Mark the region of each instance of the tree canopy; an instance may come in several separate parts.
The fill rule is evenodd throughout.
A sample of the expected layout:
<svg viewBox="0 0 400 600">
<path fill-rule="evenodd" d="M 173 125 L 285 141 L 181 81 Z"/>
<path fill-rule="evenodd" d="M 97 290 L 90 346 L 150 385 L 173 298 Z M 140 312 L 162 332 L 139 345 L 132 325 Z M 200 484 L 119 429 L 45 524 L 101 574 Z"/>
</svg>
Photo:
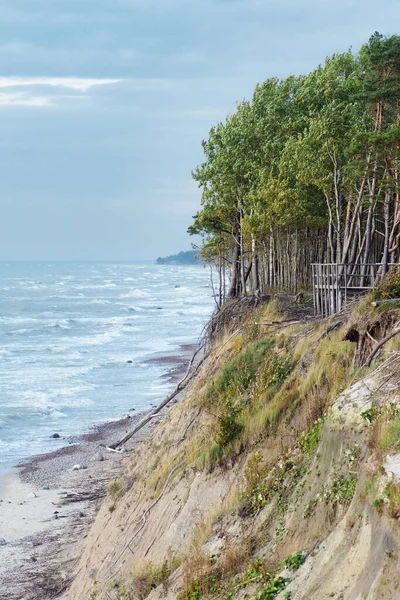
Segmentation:
<svg viewBox="0 0 400 600">
<path fill-rule="evenodd" d="M 235 112 L 210 130 L 208 139 L 203 141 L 204 161 L 192 173 L 202 192 L 201 205 L 188 232 L 204 237 L 200 253 L 205 260 L 216 265 L 220 273 L 220 299 L 225 295 L 224 275 L 229 270 L 229 297 L 237 297 L 250 291 L 263 291 L 273 287 L 293 291 L 310 285 L 310 266 L 312 262 L 329 262 L 343 265 L 374 262 L 381 263 L 383 274 L 389 262 L 397 262 L 400 256 L 400 36 L 385 37 L 376 32 L 356 55 L 349 51 L 328 57 L 323 65 L 304 76 L 290 76 L 285 79 L 271 78 L 256 86 L 253 97 L 238 104 Z"/>
</svg>

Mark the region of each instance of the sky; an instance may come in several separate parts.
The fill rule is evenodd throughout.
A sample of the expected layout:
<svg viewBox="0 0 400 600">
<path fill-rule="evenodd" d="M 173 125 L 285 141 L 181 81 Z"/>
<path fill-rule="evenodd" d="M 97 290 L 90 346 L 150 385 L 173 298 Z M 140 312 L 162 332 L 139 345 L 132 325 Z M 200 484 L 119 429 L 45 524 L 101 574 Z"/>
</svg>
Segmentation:
<svg viewBox="0 0 400 600">
<path fill-rule="evenodd" d="M 0 260 L 149 260 L 191 248 L 192 239 L 185 232 L 200 204 L 200 192 L 190 173 L 202 160 L 201 142 L 211 127 L 235 110 L 236 102 L 251 97 L 255 85 L 269 77 L 305 73 L 319 65 L 327 55 L 353 48 L 356 52 L 375 30 L 388 35 L 400 32 L 400 0 L 388 0 L 381 6 L 369 0 L 3 0 L 0 4 Z"/>
</svg>

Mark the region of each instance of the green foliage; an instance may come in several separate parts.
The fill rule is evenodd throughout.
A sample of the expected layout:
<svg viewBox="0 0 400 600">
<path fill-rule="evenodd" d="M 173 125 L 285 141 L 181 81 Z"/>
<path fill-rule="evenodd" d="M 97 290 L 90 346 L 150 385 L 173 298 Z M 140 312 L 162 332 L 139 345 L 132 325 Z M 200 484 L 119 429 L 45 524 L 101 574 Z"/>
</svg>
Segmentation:
<svg viewBox="0 0 400 600">
<path fill-rule="evenodd" d="M 276 500 L 276 509 L 278 514 L 282 515 L 286 512 L 288 504 L 288 497 L 290 493 L 300 481 L 304 474 L 304 468 L 294 463 L 290 460 L 283 459 L 281 463 L 270 471 L 268 471 L 263 464 L 261 455 L 257 452 L 250 457 L 244 473 L 246 482 L 246 486 L 243 494 L 244 510 L 248 515 L 253 516 L 269 502 L 274 499 Z"/>
<path fill-rule="evenodd" d="M 207 393 L 208 398 L 213 401 L 216 396 L 229 395 L 233 396 L 244 393 L 254 381 L 257 373 L 261 366 L 264 358 L 273 346 L 269 340 L 258 340 L 251 344 L 243 351 L 226 362 L 216 378 L 208 388 Z"/>
<path fill-rule="evenodd" d="M 267 366 L 267 376 L 265 379 L 267 385 L 269 386 L 278 387 L 282 385 L 289 375 L 293 368 L 293 364 L 290 357 L 284 357 L 279 355 L 275 353 L 272 357 Z"/>
<path fill-rule="evenodd" d="M 319 443 L 321 434 L 321 427 L 325 419 L 326 418 L 322 417 L 317 420 L 314 423 L 309 431 L 309 432 L 301 434 L 300 439 L 300 446 L 305 454 L 312 454 L 316 449 Z"/>
<path fill-rule="evenodd" d="M 350 503 L 354 495 L 357 483 L 357 476 L 352 473 L 346 476 L 342 474 L 337 475 L 333 481 L 331 486 L 324 494 L 325 501 L 339 504 L 346 505 Z"/>
<path fill-rule="evenodd" d="M 385 37 L 376 32 L 356 55 L 349 51 L 329 57 L 308 75 L 271 78 L 257 85 L 251 99 L 240 102 L 235 112 L 212 128 L 203 144 L 204 160 L 192 174 L 202 192 L 201 205 L 188 232 L 203 235 L 202 257 L 224 269 L 229 266 L 233 278 L 229 297 L 237 297 L 246 292 L 245 275 L 251 261 L 260 256 L 257 269 L 264 270 L 265 289 L 283 286 L 294 290 L 302 274 L 301 285 L 310 286 L 307 265 L 318 257 L 325 256 L 329 262 L 349 262 L 352 247 L 362 240 L 359 262 L 397 260 L 399 255 L 397 234 L 399 230 L 397 211 L 398 176 L 397 167 L 399 157 L 400 35 Z M 384 293 L 400 296 L 400 285 L 395 281 Z M 260 281 L 259 276 L 251 284 L 254 292 Z M 382 223 L 386 221 L 389 235 Z M 361 228 L 359 236 L 357 222 Z"/>
<path fill-rule="evenodd" d="M 242 406 L 235 404 L 233 400 L 229 399 L 225 403 L 223 413 L 218 416 L 217 424 L 218 430 L 217 428 L 216 444 L 222 448 L 226 446 L 239 436 L 243 429 L 243 425 L 237 420 L 242 411 Z"/>
<path fill-rule="evenodd" d="M 242 337 L 234 347 L 239 353 L 229 359 L 224 365 L 212 383 L 208 386 L 206 394 L 207 400 L 212 406 L 213 410 L 217 409 L 217 428 L 215 440 L 218 447 L 222 449 L 226 447 L 238 437 L 243 430 L 243 425 L 240 420 L 242 414 L 249 402 L 249 396 L 260 372 L 268 371 L 268 380 L 265 384 L 278 385 L 286 377 L 291 368 L 289 360 L 275 356 L 269 361 L 272 345 L 270 341 L 265 339 L 258 340 L 242 348 L 243 342 Z"/>
<path fill-rule="evenodd" d="M 376 498 L 372 503 L 372 505 L 380 514 L 383 510 L 384 502 L 384 498 L 379 497 L 381 498 Z"/>
<path fill-rule="evenodd" d="M 284 566 L 288 569 L 293 570 L 297 570 L 305 561 L 305 557 L 303 553 L 302 552 L 298 552 L 296 553 L 291 555 L 287 557 L 284 561 Z"/>
<path fill-rule="evenodd" d="M 400 419 L 399 417 L 392 421 L 382 423 L 379 431 L 378 444 L 379 449 L 383 452 L 388 452 L 396 450 L 400 447 Z"/>
<path fill-rule="evenodd" d="M 284 590 L 291 580 L 287 578 L 280 577 L 276 577 L 268 583 L 263 586 L 261 593 L 257 596 L 257 600 L 273 600 L 278 594 Z"/>
<path fill-rule="evenodd" d="M 379 412 L 375 406 L 372 406 L 372 407 L 366 410 L 361 413 L 361 417 L 370 424 L 372 424 L 375 419 L 379 413 Z"/>
<path fill-rule="evenodd" d="M 117 497 L 122 493 L 123 487 L 121 482 L 117 480 L 110 482 L 109 486 L 108 487 L 109 494 L 113 497 Z"/>
</svg>

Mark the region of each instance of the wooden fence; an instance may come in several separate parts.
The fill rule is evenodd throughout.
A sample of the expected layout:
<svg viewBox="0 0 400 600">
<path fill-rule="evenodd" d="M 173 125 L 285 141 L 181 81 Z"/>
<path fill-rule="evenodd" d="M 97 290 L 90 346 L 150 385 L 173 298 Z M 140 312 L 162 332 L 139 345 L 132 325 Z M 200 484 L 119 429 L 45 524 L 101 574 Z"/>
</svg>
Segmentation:
<svg viewBox="0 0 400 600">
<path fill-rule="evenodd" d="M 317 263 L 312 265 L 313 294 L 314 306 L 314 314 L 325 317 L 337 313 L 353 298 L 366 292 L 371 289 L 375 288 L 377 283 L 381 277 L 382 267 L 380 263 L 357 264 Z M 396 263 L 391 263 L 387 265 L 388 269 L 392 268 Z"/>
</svg>

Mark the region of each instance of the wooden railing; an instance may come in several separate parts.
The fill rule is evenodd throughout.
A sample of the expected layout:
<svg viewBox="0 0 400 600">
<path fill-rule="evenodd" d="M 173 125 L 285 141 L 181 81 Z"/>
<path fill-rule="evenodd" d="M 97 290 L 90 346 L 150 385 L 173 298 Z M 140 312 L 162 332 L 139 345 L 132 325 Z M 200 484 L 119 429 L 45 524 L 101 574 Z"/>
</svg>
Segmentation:
<svg viewBox="0 0 400 600">
<path fill-rule="evenodd" d="M 325 317 L 337 313 L 347 304 L 349 300 L 368 291 L 376 287 L 377 283 L 382 276 L 382 263 L 353 264 L 323 263 L 316 263 L 311 265 L 312 269 L 314 314 Z M 388 270 L 398 263 L 391 263 L 386 266 Z"/>
</svg>

